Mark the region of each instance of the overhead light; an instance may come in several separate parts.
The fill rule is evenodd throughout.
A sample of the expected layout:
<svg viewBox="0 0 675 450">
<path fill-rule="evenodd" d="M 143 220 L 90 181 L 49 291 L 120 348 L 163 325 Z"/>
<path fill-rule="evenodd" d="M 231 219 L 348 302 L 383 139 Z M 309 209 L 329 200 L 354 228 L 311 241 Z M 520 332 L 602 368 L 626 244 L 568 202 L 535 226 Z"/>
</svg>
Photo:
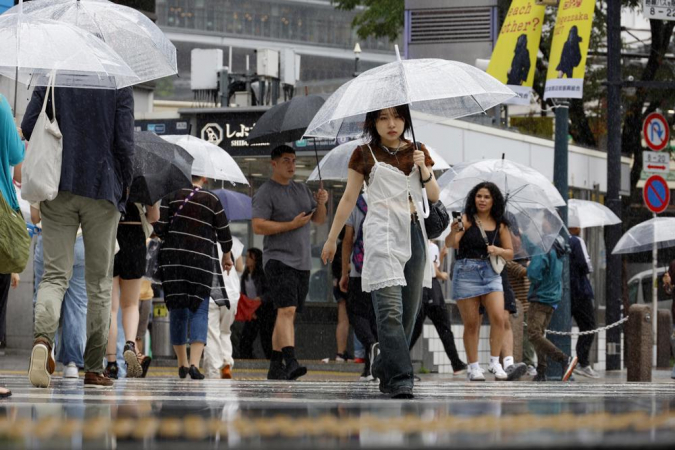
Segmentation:
<svg viewBox="0 0 675 450">
<path fill-rule="evenodd" d="M 249 157 L 248 158 L 244 158 L 244 161 L 257 161 L 257 158 L 253 158 Z"/>
<path fill-rule="evenodd" d="M 342 184 L 334 184 L 336 185 L 332 185 L 336 188 L 341 188 L 345 186 Z"/>
<path fill-rule="evenodd" d="M 254 173 L 252 174 L 251 175 L 251 176 L 256 177 L 261 177 L 264 175 L 261 173 Z"/>
<path fill-rule="evenodd" d="M 296 164 L 296 168 L 304 168 L 307 166 L 304 164 Z"/>
</svg>

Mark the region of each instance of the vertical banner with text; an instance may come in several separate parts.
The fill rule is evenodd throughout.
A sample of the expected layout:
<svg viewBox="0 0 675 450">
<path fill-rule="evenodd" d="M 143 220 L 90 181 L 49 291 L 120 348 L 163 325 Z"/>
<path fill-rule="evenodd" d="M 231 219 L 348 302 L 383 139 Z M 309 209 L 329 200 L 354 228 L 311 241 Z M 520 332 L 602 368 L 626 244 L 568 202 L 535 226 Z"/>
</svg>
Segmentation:
<svg viewBox="0 0 675 450">
<path fill-rule="evenodd" d="M 503 24 L 487 70 L 487 73 L 509 86 L 518 96 L 505 103 L 515 104 L 529 104 L 534 78 L 534 74 L 541 36 L 542 26 L 546 7 L 535 5 L 535 0 L 513 0 Z"/>
<path fill-rule="evenodd" d="M 583 98 L 583 85 L 587 55 L 592 27 L 594 11 L 596 0 L 561 0 L 559 5 L 549 59 L 549 64 L 544 98 Z"/>
</svg>

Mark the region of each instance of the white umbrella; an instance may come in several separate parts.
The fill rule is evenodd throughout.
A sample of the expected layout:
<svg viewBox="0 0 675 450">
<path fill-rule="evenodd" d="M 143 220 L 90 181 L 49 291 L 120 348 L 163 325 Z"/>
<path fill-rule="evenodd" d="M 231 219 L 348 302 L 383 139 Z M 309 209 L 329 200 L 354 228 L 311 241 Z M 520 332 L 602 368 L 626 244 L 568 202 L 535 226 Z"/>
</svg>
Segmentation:
<svg viewBox="0 0 675 450">
<path fill-rule="evenodd" d="M 223 149 L 211 143 L 197 137 L 186 135 L 162 135 L 161 137 L 166 140 L 185 149 L 189 153 L 193 156 L 194 160 L 192 166 L 192 175 L 205 177 L 217 180 L 229 181 L 233 184 L 236 183 L 249 184 L 245 176 L 233 158 Z"/>
<path fill-rule="evenodd" d="M 574 199 L 568 201 L 568 227 L 586 228 L 613 225 L 621 223 L 621 220 L 608 208 L 598 202 Z"/>
<path fill-rule="evenodd" d="M 311 173 L 307 181 L 329 180 L 346 181 L 348 176 L 348 164 L 352 154 L 357 146 L 364 144 L 364 140 L 358 139 L 359 140 L 350 141 L 335 147 L 322 158 L 318 166 Z M 448 170 L 450 166 L 435 150 L 427 146 L 428 153 L 435 163 L 433 167 L 434 170 Z M 319 176 L 319 168 L 320 170 L 321 178 Z"/>
<path fill-rule="evenodd" d="M 0 75 L 16 80 L 27 85 L 47 85 L 51 70 L 57 69 L 56 86 L 67 87 L 112 88 L 121 87 L 118 80 L 126 80 L 131 84 L 139 81 L 133 71 L 116 52 L 95 36 L 71 25 L 51 20 L 40 19 L 20 14 L 2 14 L 0 20 Z"/>
<path fill-rule="evenodd" d="M 425 59 L 399 60 L 369 70 L 343 85 L 327 99 L 306 130 L 305 136 L 329 138 L 340 136 L 357 136 L 362 133 L 362 125 L 366 113 L 405 104 L 413 110 L 438 116 L 439 120 L 461 117 L 482 112 L 515 96 L 514 92 L 496 79 L 479 69 L 460 62 L 437 59 Z"/>
<path fill-rule="evenodd" d="M 548 206 L 566 206 L 565 201 L 549 179 L 539 172 L 532 168 L 506 159 L 487 159 L 457 164 L 449 171 L 439 178 L 438 182 L 441 189 L 441 199 L 448 209 L 463 210 L 466 195 L 478 183 L 486 181 L 495 183 L 505 196 L 518 193 L 521 201 L 527 201 L 526 196 L 532 196 L 531 200 L 537 204 L 543 201 Z M 540 198 L 541 193 L 536 190 L 522 190 L 522 188 L 530 185 L 535 186 L 543 192 L 544 199 Z"/>
<path fill-rule="evenodd" d="M 669 217 L 657 217 L 641 223 L 629 229 L 620 239 L 612 251 L 612 254 L 621 254 L 634 253 L 653 250 L 655 244 L 657 249 L 675 247 L 675 218 Z"/>
<path fill-rule="evenodd" d="M 116 4 L 106 0 L 41 0 L 26 3 L 23 7 L 23 14 L 28 17 L 55 20 L 75 26 L 97 37 L 113 49 L 132 70 L 134 74 L 133 78 L 116 77 L 117 87 L 121 87 L 145 82 L 176 74 L 177 70 L 176 48 L 159 28 L 144 14 L 132 8 Z M 5 15 L 20 13 L 20 5 L 5 12 Z"/>
</svg>

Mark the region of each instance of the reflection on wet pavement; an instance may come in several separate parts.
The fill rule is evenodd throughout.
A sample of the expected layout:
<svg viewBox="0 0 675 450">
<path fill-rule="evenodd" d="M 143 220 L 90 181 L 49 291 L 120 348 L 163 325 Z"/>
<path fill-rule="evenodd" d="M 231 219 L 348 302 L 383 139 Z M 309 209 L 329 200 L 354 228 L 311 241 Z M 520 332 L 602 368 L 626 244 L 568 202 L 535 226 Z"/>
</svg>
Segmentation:
<svg viewBox="0 0 675 450">
<path fill-rule="evenodd" d="M 532 448 L 578 446 L 663 446 L 675 444 L 675 383 L 623 384 L 545 383 L 444 383 L 424 381 L 416 385 L 416 400 L 396 401 L 381 395 L 375 383 L 339 382 L 180 381 L 171 379 L 119 380 L 113 389 L 85 390 L 80 382 L 55 378 L 51 389 L 32 389 L 24 377 L 0 378 L 14 393 L 10 399 L 0 401 L 0 448 L 179 448 L 249 447 L 264 448 L 351 448 L 500 447 Z"/>
</svg>

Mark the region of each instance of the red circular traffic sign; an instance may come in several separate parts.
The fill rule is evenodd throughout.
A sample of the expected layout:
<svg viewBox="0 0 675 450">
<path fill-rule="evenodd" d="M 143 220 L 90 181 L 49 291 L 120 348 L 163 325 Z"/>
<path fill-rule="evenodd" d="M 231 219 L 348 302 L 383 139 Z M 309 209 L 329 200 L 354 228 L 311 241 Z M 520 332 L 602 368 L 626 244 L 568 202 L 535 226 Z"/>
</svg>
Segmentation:
<svg viewBox="0 0 675 450">
<path fill-rule="evenodd" d="M 670 143 L 670 130 L 669 125 L 666 119 L 662 114 L 654 112 L 648 115 L 643 122 L 643 137 L 649 148 L 655 151 L 659 151 L 665 148 Z"/>
<path fill-rule="evenodd" d="M 664 178 L 658 175 L 651 175 L 646 181 L 643 190 L 643 199 L 648 209 L 654 213 L 658 214 L 664 211 L 670 203 L 670 192 L 668 184 Z"/>
</svg>

